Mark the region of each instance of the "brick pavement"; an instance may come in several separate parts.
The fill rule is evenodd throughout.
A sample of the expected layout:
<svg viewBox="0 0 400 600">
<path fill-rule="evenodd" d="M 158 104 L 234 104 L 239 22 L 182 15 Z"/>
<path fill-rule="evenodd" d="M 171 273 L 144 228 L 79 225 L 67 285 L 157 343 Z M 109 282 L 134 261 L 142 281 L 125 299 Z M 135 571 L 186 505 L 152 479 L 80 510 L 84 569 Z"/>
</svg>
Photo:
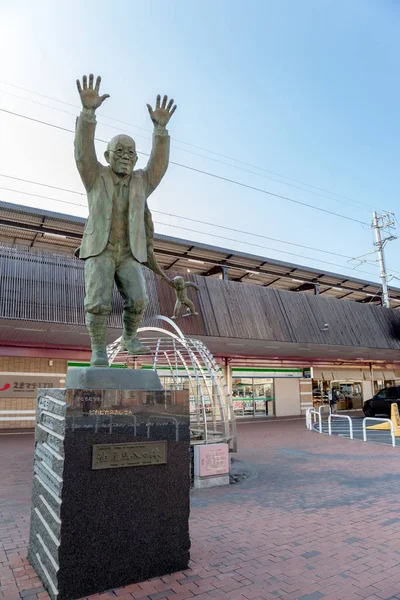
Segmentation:
<svg viewBox="0 0 400 600">
<path fill-rule="evenodd" d="M 341 600 L 400 600 L 400 449 L 319 435 L 305 430 L 303 420 L 239 425 L 239 457 L 249 463 L 252 474 L 245 482 L 227 487 L 193 492 L 191 517 L 192 557 L 190 570 L 93 596 L 89 600 L 184 600 L 188 599 L 271 600 Z M 49 598 L 26 559 L 26 545 L 28 533 L 33 436 L 0 436 L 0 598 L 6 600 L 44 600 Z"/>
</svg>

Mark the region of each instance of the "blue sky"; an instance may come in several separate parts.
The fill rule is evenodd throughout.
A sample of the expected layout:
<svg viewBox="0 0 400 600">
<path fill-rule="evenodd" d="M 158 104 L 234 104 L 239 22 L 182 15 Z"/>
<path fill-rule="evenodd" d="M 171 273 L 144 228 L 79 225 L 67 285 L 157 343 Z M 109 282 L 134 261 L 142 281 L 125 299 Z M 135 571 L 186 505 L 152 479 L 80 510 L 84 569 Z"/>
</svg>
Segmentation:
<svg viewBox="0 0 400 600">
<path fill-rule="evenodd" d="M 145 104 L 153 103 L 157 93 L 173 95 L 179 107 L 169 125 L 172 142 L 171 160 L 369 223 L 374 209 L 397 211 L 399 118 L 400 4 L 386 0 L 267 0 L 195 2 L 184 0 L 138 2 L 134 0 L 70 2 L 3 0 L 0 7 L 0 107 L 72 130 L 80 106 L 74 80 L 90 71 L 103 77 L 102 91 L 111 95 L 99 113 L 98 138 L 108 140 L 119 131 L 131 132 L 137 141 L 138 151 L 149 152 L 151 125 Z M 296 243 L 326 251 L 322 253 L 153 213 L 159 232 L 376 281 L 379 268 L 369 264 L 354 269 L 347 259 L 373 251 L 371 228 L 173 165 L 149 202 L 152 209 Z M 1 173 L 84 192 L 73 161 L 72 134 L 0 112 Z M 27 194 L 0 189 L 0 199 L 85 216 L 87 208 L 54 201 L 85 203 L 85 197 L 0 177 L 0 186 Z M 399 239 L 387 246 L 388 271 L 400 277 L 398 261 Z M 69 103 L 65 105 L 31 93 L 34 92 Z M 98 153 L 101 158 L 106 144 L 98 142 Z M 25 194 L 47 195 L 51 201 Z M 400 287 L 400 281 L 393 279 L 391 284 Z M 119 118 L 129 126 L 110 120 Z"/>
</svg>

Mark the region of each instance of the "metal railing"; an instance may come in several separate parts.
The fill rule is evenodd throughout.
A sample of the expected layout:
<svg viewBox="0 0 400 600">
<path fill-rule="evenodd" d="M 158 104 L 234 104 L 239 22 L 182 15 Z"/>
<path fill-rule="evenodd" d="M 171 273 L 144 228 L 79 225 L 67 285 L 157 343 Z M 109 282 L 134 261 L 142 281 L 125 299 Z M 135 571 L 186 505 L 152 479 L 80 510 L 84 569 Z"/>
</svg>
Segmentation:
<svg viewBox="0 0 400 600">
<path fill-rule="evenodd" d="M 339 415 L 330 413 L 328 419 L 328 435 L 332 435 L 332 418 L 336 418 L 347 419 L 349 423 L 349 425 L 350 439 L 354 439 L 353 434 L 353 426 L 351 417 L 347 415 Z"/>
<path fill-rule="evenodd" d="M 174 321 L 162 315 L 154 315 L 138 331 L 141 341 L 151 349 L 151 356 L 144 358 L 141 368 L 154 369 L 160 376 L 164 389 L 168 390 L 172 389 L 189 391 L 190 415 L 191 432 L 196 431 L 196 443 L 202 442 L 203 444 L 229 441 L 231 451 L 236 451 L 237 446 L 236 422 L 230 394 L 220 366 L 205 345 L 197 339 L 186 337 Z M 134 361 L 133 357 L 121 349 L 121 337 L 107 347 L 107 353 L 110 364 L 123 366 Z M 161 321 L 162 327 L 157 326 L 157 321 Z"/>
<path fill-rule="evenodd" d="M 313 430 L 318 418 L 318 429 L 319 433 L 322 433 L 322 414 L 321 407 L 319 407 L 318 412 L 314 407 L 306 409 L 306 426 L 308 430 Z M 363 432 L 363 441 L 367 442 L 367 427 L 366 422 L 371 421 L 381 423 L 389 423 L 390 429 L 390 433 L 393 447 L 396 447 L 396 439 L 394 425 L 391 419 L 386 418 L 366 417 L 363 420 L 362 428 Z M 347 415 L 341 415 L 333 414 L 329 409 L 328 424 L 328 435 L 332 435 L 332 419 L 335 418 L 347 419 L 349 424 L 349 433 L 350 439 L 354 439 L 354 435 L 352 418 Z"/>
<path fill-rule="evenodd" d="M 307 408 L 306 411 L 305 415 L 306 419 L 306 427 L 309 431 L 312 427 L 312 413 L 314 410 L 314 408 Z"/>
<path fill-rule="evenodd" d="M 325 409 L 328 409 L 329 414 L 331 414 L 330 408 L 329 406 L 321 405 L 317 410 L 313 407 L 306 409 L 306 425 L 307 429 L 311 430 L 316 422 L 317 418 L 319 423 L 319 432 L 322 433 L 322 417 L 324 412 L 326 412 Z"/>
<path fill-rule="evenodd" d="M 330 414 L 331 414 L 331 409 L 329 405 L 320 405 L 318 409 L 318 412 L 321 416 L 322 418 L 322 413 L 325 412 L 326 412 L 325 409 L 327 409 L 327 412 Z"/>
<path fill-rule="evenodd" d="M 306 410 L 306 427 L 311 430 L 316 422 L 317 417 L 318 418 L 319 426 L 319 433 L 322 433 L 322 417 L 320 412 L 315 410 L 315 408 L 310 408 Z"/>
<path fill-rule="evenodd" d="M 373 421 L 383 423 L 389 423 L 390 425 L 391 434 L 392 440 L 392 446 L 395 447 L 396 445 L 396 441 L 393 422 L 390 419 L 386 418 L 365 417 L 363 420 L 363 441 L 367 442 L 366 422 L 369 421 Z"/>
</svg>

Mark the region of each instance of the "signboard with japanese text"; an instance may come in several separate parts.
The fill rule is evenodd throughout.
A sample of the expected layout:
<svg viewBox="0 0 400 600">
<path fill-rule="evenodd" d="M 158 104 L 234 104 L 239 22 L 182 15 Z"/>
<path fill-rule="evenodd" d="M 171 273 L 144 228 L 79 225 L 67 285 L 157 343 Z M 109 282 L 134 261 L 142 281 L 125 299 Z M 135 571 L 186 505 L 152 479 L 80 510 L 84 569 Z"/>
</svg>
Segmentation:
<svg viewBox="0 0 400 600">
<path fill-rule="evenodd" d="M 216 444 L 210 444 L 195 446 L 195 450 L 194 471 L 195 477 L 205 477 L 229 474 L 230 469 L 229 448 L 227 443 L 218 443 Z"/>
<path fill-rule="evenodd" d="M 158 465 L 167 463 L 167 441 L 151 441 L 153 442 L 131 443 L 129 444 L 121 443 L 101 445 L 93 445 L 92 466 L 92 470 L 101 469 L 124 467 Z"/>
<path fill-rule="evenodd" d="M 58 388 L 63 387 L 60 376 L 56 376 L 43 374 L 36 375 L 32 373 L 24 374 L 11 374 L 5 375 L 0 373 L 0 398 L 14 398 L 18 397 L 23 398 L 36 397 L 36 392 L 38 388 Z"/>
</svg>

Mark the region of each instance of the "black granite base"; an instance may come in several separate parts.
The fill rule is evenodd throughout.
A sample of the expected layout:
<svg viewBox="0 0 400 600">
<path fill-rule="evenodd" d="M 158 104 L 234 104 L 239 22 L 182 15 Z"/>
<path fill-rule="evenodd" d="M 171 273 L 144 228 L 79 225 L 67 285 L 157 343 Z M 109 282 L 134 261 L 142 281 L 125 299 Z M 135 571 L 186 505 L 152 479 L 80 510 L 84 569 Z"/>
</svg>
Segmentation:
<svg viewBox="0 0 400 600">
<path fill-rule="evenodd" d="M 190 543 L 188 526 L 190 481 L 189 460 L 190 439 L 188 394 L 184 392 L 144 391 L 127 392 L 116 391 L 40 390 L 38 400 L 31 528 L 29 548 L 29 558 L 53 600 L 70 600 L 188 568 Z M 133 444 L 138 442 L 142 444 L 123 452 L 119 446 L 103 447 L 101 456 L 93 458 L 93 445 Z M 166 441 L 166 464 L 161 458 L 160 445 L 147 445 L 153 441 Z M 136 466 L 112 466 L 125 460 L 137 461 Z"/>
</svg>

